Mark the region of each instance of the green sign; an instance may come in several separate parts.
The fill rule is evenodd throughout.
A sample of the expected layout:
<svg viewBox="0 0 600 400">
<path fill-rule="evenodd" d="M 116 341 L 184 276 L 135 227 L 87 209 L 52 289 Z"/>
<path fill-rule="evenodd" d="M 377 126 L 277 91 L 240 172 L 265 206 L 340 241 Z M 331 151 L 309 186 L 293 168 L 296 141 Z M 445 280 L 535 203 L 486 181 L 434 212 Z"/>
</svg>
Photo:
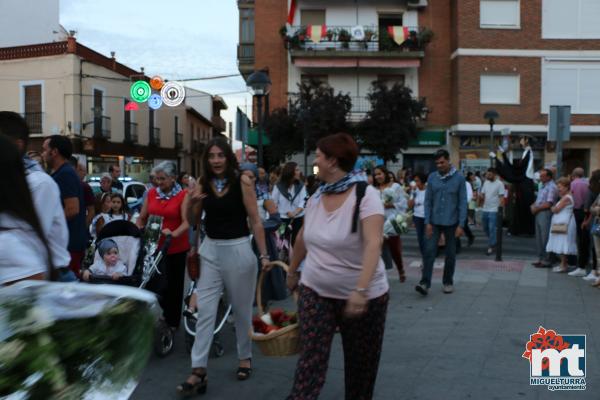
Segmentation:
<svg viewBox="0 0 600 400">
<path fill-rule="evenodd" d="M 252 128 L 248 130 L 248 135 L 246 144 L 252 146 L 258 146 L 258 135 L 257 133 L 258 129 L 256 128 Z M 270 141 L 268 137 L 263 132 L 262 137 L 262 144 L 266 146 L 266 145 L 270 145 Z"/>
<path fill-rule="evenodd" d="M 446 131 L 420 131 L 415 139 L 411 139 L 409 142 L 409 146 L 413 147 L 416 146 L 444 146 L 446 143 Z"/>
</svg>

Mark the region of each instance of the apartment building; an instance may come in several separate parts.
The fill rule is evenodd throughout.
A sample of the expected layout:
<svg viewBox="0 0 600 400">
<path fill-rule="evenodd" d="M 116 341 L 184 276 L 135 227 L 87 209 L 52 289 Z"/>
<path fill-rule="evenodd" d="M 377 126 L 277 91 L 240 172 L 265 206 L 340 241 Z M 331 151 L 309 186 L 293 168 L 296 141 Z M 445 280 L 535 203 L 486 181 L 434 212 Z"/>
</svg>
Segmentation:
<svg viewBox="0 0 600 400">
<path fill-rule="evenodd" d="M 239 70 L 245 76 L 257 69 L 267 69 L 273 83 L 270 98 L 270 108 L 285 107 L 289 95 L 303 79 L 316 78 L 351 96 L 353 101 L 351 120 L 363 118 L 369 108 L 366 96 L 372 81 L 399 82 L 411 88 L 415 97 L 426 97 L 429 114 L 417 137 L 400 157 L 402 164 L 415 170 L 431 169 L 431 153 L 441 146 L 450 150 L 455 164 L 464 168 L 477 169 L 489 166 L 489 127 L 483 116 L 488 109 L 495 109 L 500 115 L 495 130 L 495 146 L 501 144 L 500 130 L 508 129 L 518 158 L 517 140 L 520 134 L 532 135 L 537 166 L 550 165 L 556 160 L 555 145 L 546 141 L 549 105 L 572 105 L 572 138 L 566 145 L 563 159 L 566 170 L 578 164 L 589 170 L 600 167 L 600 24 L 600 2 L 593 0 L 573 0 L 567 3 L 559 0 L 357 0 L 352 2 L 340 0 L 239 0 L 240 19 Z M 405 30 L 408 39 L 401 47 L 390 43 L 389 31 Z M 316 36 L 313 29 L 321 30 Z"/>
</svg>

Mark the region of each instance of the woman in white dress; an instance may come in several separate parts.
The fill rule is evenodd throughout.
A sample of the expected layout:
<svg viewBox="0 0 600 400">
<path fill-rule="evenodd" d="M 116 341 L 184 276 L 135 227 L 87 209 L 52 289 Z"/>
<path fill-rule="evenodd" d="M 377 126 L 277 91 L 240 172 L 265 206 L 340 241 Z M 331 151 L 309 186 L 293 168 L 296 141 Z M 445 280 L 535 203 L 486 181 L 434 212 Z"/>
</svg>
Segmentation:
<svg viewBox="0 0 600 400">
<path fill-rule="evenodd" d="M 573 215 L 574 201 L 570 191 L 570 179 L 562 177 L 557 182 L 557 187 L 559 192 L 560 198 L 559 202 L 551 208 L 553 214 L 551 222 L 551 230 L 545 251 L 554 253 L 560 256 L 561 262 L 559 266 L 554 267 L 553 271 L 559 273 L 564 273 L 568 271 L 567 259 L 567 255 L 577 255 L 576 234 L 576 226 L 575 219 Z M 567 224 L 567 233 L 553 232 L 558 224 Z"/>
<path fill-rule="evenodd" d="M 395 182 L 389 177 L 387 169 L 383 166 L 379 166 L 374 169 L 374 181 L 373 185 L 380 191 L 380 195 L 384 206 L 385 220 L 394 217 L 399 213 L 405 213 L 408 208 L 408 202 L 404 191 L 401 185 Z M 399 275 L 400 282 L 405 282 L 406 278 L 402 257 L 402 243 L 399 235 L 391 235 L 384 240 L 382 257 L 387 264 L 389 261 L 384 248 L 387 247 L 393 261 L 396 265 Z"/>
</svg>

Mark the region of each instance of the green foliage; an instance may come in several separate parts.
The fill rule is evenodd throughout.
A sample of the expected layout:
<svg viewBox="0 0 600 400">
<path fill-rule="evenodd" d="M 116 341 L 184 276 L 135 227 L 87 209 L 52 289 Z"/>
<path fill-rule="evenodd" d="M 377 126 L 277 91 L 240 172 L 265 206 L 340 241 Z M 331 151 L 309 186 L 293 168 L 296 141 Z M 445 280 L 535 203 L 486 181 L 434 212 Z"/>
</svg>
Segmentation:
<svg viewBox="0 0 600 400">
<path fill-rule="evenodd" d="M 339 93 L 335 94 L 333 88 L 314 80 L 310 82 L 299 84 L 297 93 L 290 94 L 289 110 L 281 109 L 274 110 L 265 122 L 265 132 L 271 141 L 268 152 L 271 160 L 283 161 L 293 154 L 304 150 L 304 142 L 306 139 L 306 148 L 309 152 L 315 150 L 317 141 L 321 138 L 334 133 L 350 131 L 346 120 L 352 106 L 350 95 Z"/>
<path fill-rule="evenodd" d="M 371 150 L 386 161 L 397 161 L 396 155 L 408 146 L 409 140 L 415 137 L 417 132 L 417 121 L 425 105 L 425 100 L 413 99 L 412 92 L 409 88 L 396 84 L 390 89 L 384 83 L 374 82 L 370 94 L 367 96 L 371 104 L 371 109 L 364 120 L 359 123 L 356 130 L 357 139 L 362 149 Z"/>
</svg>

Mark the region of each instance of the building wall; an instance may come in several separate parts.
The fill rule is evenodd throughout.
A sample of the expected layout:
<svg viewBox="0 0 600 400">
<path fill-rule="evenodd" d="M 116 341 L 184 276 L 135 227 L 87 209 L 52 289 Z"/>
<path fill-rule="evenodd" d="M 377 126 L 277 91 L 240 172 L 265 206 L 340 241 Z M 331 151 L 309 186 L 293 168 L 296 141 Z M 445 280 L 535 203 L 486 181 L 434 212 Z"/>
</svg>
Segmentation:
<svg viewBox="0 0 600 400">
<path fill-rule="evenodd" d="M 404 13 L 403 18 L 403 25 L 413 27 L 418 26 L 418 19 L 416 11 L 406 9 L 405 5 L 400 2 L 391 0 L 380 0 L 375 4 L 366 0 L 362 0 L 355 2 L 349 2 L 314 0 L 298 1 L 298 10 L 295 16 L 294 25 L 301 25 L 301 9 L 309 9 L 326 9 L 326 25 L 335 26 L 353 26 L 357 25 L 372 26 L 378 26 L 378 13 Z"/>
<path fill-rule="evenodd" d="M 61 27 L 59 21 L 59 0 L 1 0 L 0 5 L 0 47 L 9 47 L 65 40 L 65 32 Z"/>
<path fill-rule="evenodd" d="M 287 1 L 277 0 L 256 0 L 255 7 L 255 70 L 267 69 L 273 85 L 270 95 L 270 110 L 287 106 L 288 60 L 288 56 L 279 33 L 280 28 L 285 24 L 287 18 L 288 6 Z"/>
</svg>

